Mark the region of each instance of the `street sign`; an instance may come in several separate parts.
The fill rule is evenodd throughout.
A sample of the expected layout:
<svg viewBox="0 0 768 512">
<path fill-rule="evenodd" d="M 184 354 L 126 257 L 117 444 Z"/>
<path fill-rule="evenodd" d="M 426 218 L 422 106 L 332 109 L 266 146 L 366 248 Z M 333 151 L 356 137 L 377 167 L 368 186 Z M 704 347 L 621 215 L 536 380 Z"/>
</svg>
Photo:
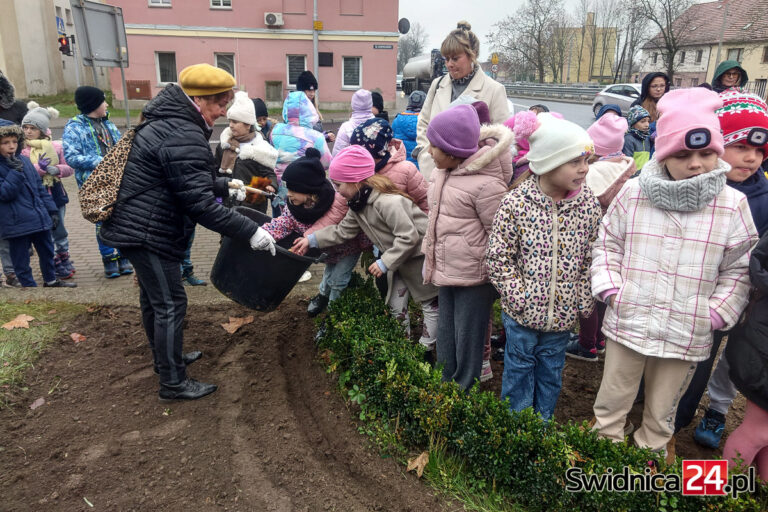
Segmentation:
<svg viewBox="0 0 768 512">
<path fill-rule="evenodd" d="M 121 8 L 85 0 L 70 0 L 79 43 L 79 48 L 84 64 L 88 66 L 123 67 L 128 67 L 128 60 L 127 41 L 123 16 Z"/>
<path fill-rule="evenodd" d="M 491 71 L 494 73 L 497 73 L 499 68 L 497 64 L 493 64 L 491 67 Z"/>
<path fill-rule="evenodd" d="M 393 45 L 389 44 L 374 44 L 373 47 L 375 49 L 393 49 Z"/>
<path fill-rule="evenodd" d="M 323 22 L 319 20 L 315 20 L 317 21 L 313 21 L 313 30 L 320 31 L 324 30 L 323 29 Z"/>
<path fill-rule="evenodd" d="M 491 62 L 493 65 L 497 65 L 499 61 L 498 55 L 497 53 L 493 53 L 491 57 Z M 492 71 L 496 72 L 496 70 L 494 70 Z"/>
<path fill-rule="evenodd" d="M 65 35 L 66 33 L 64 22 L 63 18 L 59 17 L 56 17 L 57 31 L 59 35 Z"/>
</svg>

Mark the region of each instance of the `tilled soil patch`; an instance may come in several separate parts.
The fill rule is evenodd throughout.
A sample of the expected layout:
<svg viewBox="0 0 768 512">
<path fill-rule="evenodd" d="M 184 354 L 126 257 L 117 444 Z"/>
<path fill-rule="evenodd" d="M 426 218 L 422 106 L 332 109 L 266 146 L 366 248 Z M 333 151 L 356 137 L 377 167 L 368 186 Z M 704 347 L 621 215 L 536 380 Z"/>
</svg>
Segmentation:
<svg viewBox="0 0 768 512">
<path fill-rule="evenodd" d="M 20 404 L 0 411 L 0 511 L 90 510 L 395 511 L 446 509 L 446 504 L 393 459 L 381 458 L 360 434 L 334 384 L 317 361 L 313 340 L 314 328 L 306 315 L 306 302 L 292 300 L 271 313 L 259 314 L 234 305 L 189 308 L 184 350 L 203 350 L 204 357 L 189 367 L 189 376 L 220 385 L 218 392 L 198 401 L 165 403 L 157 400 L 158 385 L 136 307 L 103 307 L 77 319 L 46 352 L 27 377 L 28 391 L 19 395 Z M 253 314 L 256 320 L 230 336 L 221 326 L 230 316 L 241 317 Z M 68 336 L 74 331 L 88 338 L 77 344 Z M 42 396 L 47 403 L 33 410 L 28 405 Z"/>
</svg>

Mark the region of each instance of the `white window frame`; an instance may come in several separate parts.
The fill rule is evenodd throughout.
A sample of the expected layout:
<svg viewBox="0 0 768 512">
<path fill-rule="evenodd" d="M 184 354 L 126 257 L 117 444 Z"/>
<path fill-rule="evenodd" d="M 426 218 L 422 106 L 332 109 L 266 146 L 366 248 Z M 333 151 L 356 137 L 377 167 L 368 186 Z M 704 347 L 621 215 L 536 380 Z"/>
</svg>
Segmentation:
<svg viewBox="0 0 768 512">
<path fill-rule="evenodd" d="M 171 2 L 173 0 L 148 0 L 148 6 L 152 8 L 170 8 L 172 7 Z"/>
<path fill-rule="evenodd" d="M 210 0 L 210 9 L 219 10 L 232 10 L 232 0 Z M 225 1 L 228 1 L 230 5 L 223 5 Z M 220 5 L 215 5 L 215 3 L 217 3 Z"/>
<path fill-rule="evenodd" d="M 342 55 L 341 62 L 341 90 L 357 90 L 362 88 L 363 77 L 363 73 L 362 56 L 348 56 Z M 359 82 L 355 85 L 347 85 L 344 83 L 345 61 L 346 58 L 351 58 L 358 59 Z"/>
<path fill-rule="evenodd" d="M 176 67 L 176 81 L 164 82 L 161 80 L 161 76 L 159 62 L 159 54 L 174 54 L 174 60 L 175 62 L 176 52 L 174 51 L 155 51 L 154 54 L 155 59 L 156 78 L 158 86 L 163 87 L 169 83 L 175 83 L 178 79 L 178 67 Z"/>
<path fill-rule="evenodd" d="M 293 57 L 302 57 L 304 61 L 303 70 L 306 71 L 307 69 L 307 55 L 290 54 L 286 54 L 286 79 L 287 89 L 292 90 L 296 90 L 296 84 L 290 84 L 290 70 L 289 59 Z"/>
<path fill-rule="evenodd" d="M 236 71 L 237 71 L 236 58 L 236 54 L 233 52 L 214 52 L 214 66 L 221 69 L 219 65 L 218 60 L 220 56 L 232 56 L 232 73 L 233 77 L 237 80 L 237 76 Z"/>
</svg>

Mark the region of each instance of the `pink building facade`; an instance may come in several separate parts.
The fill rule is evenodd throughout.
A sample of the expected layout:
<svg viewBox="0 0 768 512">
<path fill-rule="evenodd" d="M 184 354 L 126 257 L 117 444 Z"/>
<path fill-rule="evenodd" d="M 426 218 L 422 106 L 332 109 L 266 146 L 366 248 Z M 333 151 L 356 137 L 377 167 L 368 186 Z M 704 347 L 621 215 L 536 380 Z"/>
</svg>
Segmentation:
<svg viewBox="0 0 768 512">
<path fill-rule="evenodd" d="M 111 4 L 122 8 L 126 26 L 130 67 L 125 70 L 129 99 L 150 99 L 168 83 L 176 81 L 180 70 L 189 65 L 204 62 L 224 68 L 235 76 L 238 86 L 251 96 L 265 98 L 270 105 L 277 105 L 295 86 L 296 77 L 303 69 L 314 71 L 313 48 L 313 0 L 111 0 Z M 380 89 L 389 108 L 395 102 L 398 6 L 396 1 L 364 0 L 317 0 L 318 8 L 318 97 L 322 108 L 347 109 L 355 89 Z M 112 69 L 110 80 L 115 100 L 123 100 L 123 93 L 119 69 Z"/>
</svg>

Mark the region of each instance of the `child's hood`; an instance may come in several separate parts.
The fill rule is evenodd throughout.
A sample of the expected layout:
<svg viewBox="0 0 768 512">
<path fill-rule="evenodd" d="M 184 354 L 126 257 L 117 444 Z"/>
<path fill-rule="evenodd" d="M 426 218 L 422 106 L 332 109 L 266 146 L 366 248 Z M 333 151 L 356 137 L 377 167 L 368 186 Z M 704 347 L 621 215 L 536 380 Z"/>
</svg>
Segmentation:
<svg viewBox="0 0 768 512">
<path fill-rule="evenodd" d="M 455 176 L 464 175 L 482 174 L 500 177 L 507 183 L 511 181 L 514 170 L 513 159 L 517 152 L 514 146 L 514 133 L 502 124 L 481 125 L 479 140 L 479 149 L 475 154 L 468 158 L 457 168 L 450 173 Z"/>
<path fill-rule="evenodd" d="M 284 103 L 282 115 L 285 123 L 296 126 L 301 126 L 308 129 L 312 129 L 315 124 L 319 121 L 319 116 L 313 104 L 303 91 L 294 91 L 289 94 Z"/>
<path fill-rule="evenodd" d="M 16 152 L 16 156 L 20 155 L 23 149 L 24 145 L 24 135 L 23 131 L 21 127 L 11 122 L 4 119 L 0 119 L 0 140 L 4 137 L 14 136 L 17 138 L 18 144 Z"/>
</svg>

